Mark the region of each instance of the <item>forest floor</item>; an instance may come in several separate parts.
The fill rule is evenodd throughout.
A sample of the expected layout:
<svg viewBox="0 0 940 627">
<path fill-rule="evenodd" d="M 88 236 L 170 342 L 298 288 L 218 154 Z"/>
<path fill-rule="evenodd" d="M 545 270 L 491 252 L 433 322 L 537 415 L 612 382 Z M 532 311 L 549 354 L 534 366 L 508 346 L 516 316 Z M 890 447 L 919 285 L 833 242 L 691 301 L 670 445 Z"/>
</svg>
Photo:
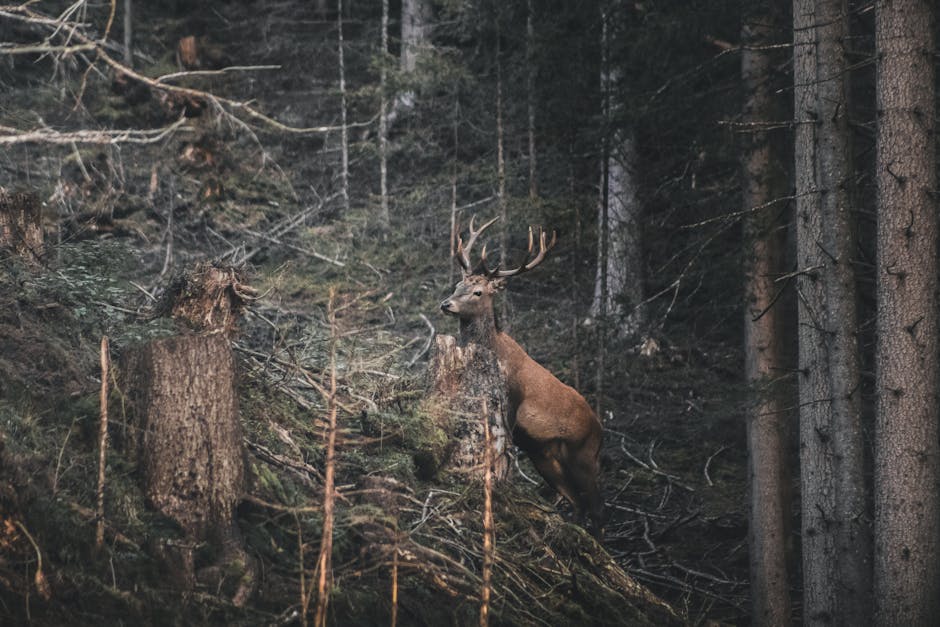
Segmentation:
<svg viewBox="0 0 940 627">
<path fill-rule="evenodd" d="M 337 203 L 338 134 L 287 134 L 269 129 L 248 131 L 208 111 L 184 121 L 193 130 L 142 148 L 17 146 L 0 159 L 0 185 L 37 190 L 45 204 L 50 254 L 39 272 L 5 259 L 0 285 L 0 454 L 17 470 L 16 487 L 27 489 L 0 502 L 22 504 L 23 512 L 0 511 L 7 528 L 0 545 L 9 555 L 0 562 L 0 618 L 35 613 L 42 625 L 70 615 L 79 624 L 149 614 L 156 625 L 167 594 L 143 554 L 148 535 L 166 522 L 148 510 L 119 448 L 109 454 L 109 563 L 86 564 L 93 513 L 98 378 L 97 349 L 101 334 L 110 336 L 116 362 L 137 344 L 173 331 L 167 322 L 146 315 L 171 274 L 207 257 L 246 263 L 261 298 L 250 306 L 235 345 L 241 371 L 240 405 L 249 457 L 250 497 L 238 511 L 244 541 L 265 567 L 260 600 L 246 609 L 231 607 L 207 590 L 196 599 L 206 623 L 285 624 L 297 619 L 296 544 L 319 533 L 320 516 L 301 509 L 316 500 L 326 405 L 307 378 L 323 383 L 335 339 L 341 402 L 338 486 L 347 493 L 335 542 L 336 616 L 365 625 L 385 621 L 363 607 L 388 602 L 387 559 L 368 559 L 383 512 L 354 498 L 368 477 L 397 482 L 401 510 L 395 527 L 423 546 L 457 547 L 453 564 L 429 553 L 414 558 L 458 598 L 468 599 L 448 569 L 472 568 L 474 546 L 465 536 L 479 524 L 465 517 L 480 505 L 467 486 L 417 480 L 410 455 L 423 436 L 419 409 L 431 333 L 456 333 L 456 324 L 437 311 L 453 284 L 445 210 L 440 193 L 397 188 L 393 228 L 385 239 L 374 231 L 373 154 L 363 147 L 352 153 L 353 207 L 345 212 Z M 683 324 L 654 325 L 645 347 L 610 339 L 598 350 L 597 329 L 584 320 L 593 274 L 590 254 L 568 236 L 545 265 L 509 288 L 507 326 L 531 355 L 600 406 L 605 430 L 603 484 L 608 516 L 604 547 L 625 571 L 675 607 L 691 624 L 748 622 L 746 470 L 740 352 L 721 335 Z M 174 68 L 176 41 L 194 31 L 215 65 L 279 65 L 279 71 L 208 79 L 199 87 L 255 101 L 279 121 L 310 125 L 337 122 L 329 24 L 272 10 L 259 25 L 246 17 L 251 7 L 237 2 L 212 29 L 181 18 L 142 21 L 138 45 L 153 54 L 147 72 L 152 75 Z M 497 504 L 497 552 L 506 551 L 501 575 L 508 582 L 495 610 L 503 622 L 544 620 L 509 612 L 508 605 L 550 603 L 526 596 L 528 576 L 514 560 L 545 558 L 515 554 L 520 530 L 512 515 L 530 516 L 544 538 L 573 533 L 571 523 L 534 520 L 565 506 L 546 496 L 531 465 L 521 455 Z M 111 75 L 86 90 L 78 118 L 123 127 L 171 123 L 186 105 L 110 88 Z M 50 125 L 74 123 L 46 69 L 19 66 L 0 114 L 8 124 L 40 117 Z M 422 587 L 402 581 L 402 619 L 427 624 L 458 609 L 424 607 L 437 602 Z M 570 235 L 575 230 L 565 209 L 549 204 L 520 207 L 519 225 L 536 216 Z M 31 563 L 34 547 L 41 547 L 52 592 L 23 593 L 43 571 Z M 322 35 L 315 67 L 297 38 Z M 351 55 L 352 75 L 370 72 L 365 49 Z M 331 287 L 336 292 L 337 325 L 331 328 L 325 316 Z M 365 97 L 352 101 L 352 119 L 366 118 Z M 236 41 L 264 41 L 245 59 Z M 624 621 L 584 610 L 579 620 Z M 578 600 L 577 584 L 566 584 L 562 597 Z M 602 393 L 595 375 L 604 351 Z M 352 25 L 351 46 L 366 35 Z M 580 547 L 586 538 L 561 541 Z"/>
</svg>

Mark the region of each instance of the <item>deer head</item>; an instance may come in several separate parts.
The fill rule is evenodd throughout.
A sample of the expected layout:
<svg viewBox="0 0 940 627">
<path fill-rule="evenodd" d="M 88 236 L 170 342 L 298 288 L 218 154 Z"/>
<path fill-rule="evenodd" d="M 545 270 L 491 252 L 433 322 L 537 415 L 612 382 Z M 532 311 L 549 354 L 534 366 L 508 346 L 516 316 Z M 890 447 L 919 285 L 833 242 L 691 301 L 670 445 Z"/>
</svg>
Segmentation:
<svg viewBox="0 0 940 627">
<path fill-rule="evenodd" d="M 498 265 L 491 270 L 486 264 L 486 248 L 484 244 L 479 262 L 474 266 L 470 260 L 470 253 L 480 234 L 499 218 L 488 221 L 478 229 L 474 228 L 474 217 L 469 226 L 469 234 L 466 245 L 458 235 L 456 251 L 454 257 L 462 269 L 462 279 L 457 285 L 453 294 L 441 303 L 441 308 L 445 313 L 459 317 L 463 321 L 470 321 L 492 316 L 494 295 L 505 287 L 505 280 L 533 269 L 543 261 L 547 252 L 556 244 L 556 236 L 553 231 L 552 240 L 548 243 L 545 231 L 539 228 L 539 252 L 533 257 L 535 239 L 532 227 L 529 228 L 529 241 L 527 255 L 527 261 L 517 268 L 510 270 L 501 270 Z"/>
</svg>

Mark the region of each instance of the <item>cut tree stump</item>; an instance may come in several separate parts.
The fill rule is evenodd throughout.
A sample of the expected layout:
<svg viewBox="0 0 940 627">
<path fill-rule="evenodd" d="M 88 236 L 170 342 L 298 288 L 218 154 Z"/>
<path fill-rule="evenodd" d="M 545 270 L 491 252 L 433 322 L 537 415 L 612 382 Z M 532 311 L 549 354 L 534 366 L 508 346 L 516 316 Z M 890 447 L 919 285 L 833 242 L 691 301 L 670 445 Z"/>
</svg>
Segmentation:
<svg viewBox="0 0 940 627">
<path fill-rule="evenodd" d="M 164 291 L 154 313 L 159 316 L 168 316 L 182 323 L 191 330 L 204 334 L 221 333 L 231 336 L 236 332 L 237 323 L 246 302 L 256 298 L 256 291 L 244 283 L 237 269 L 227 265 L 202 262 L 189 271 L 176 275 Z"/>
<path fill-rule="evenodd" d="M 236 507 L 245 492 L 245 458 L 236 391 L 236 364 L 230 342 L 245 294 L 254 292 L 242 284 L 235 269 L 203 263 L 173 281 L 164 298 L 165 311 L 185 327 L 178 335 L 155 340 L 125 352 L 122 372 L 131 412 L 124 442 L 126 455 L 136 461 L 147 503 L 181 527 L 183 539 L 154 540 L 153 549 L 185 591 L 198 583 L 216 589 L 221 588 L 237 603 L 245 603 L 253 587 L 255 572 L 252 560 L 245 554 L 234 516 Z M 194 547 L 208 543 L 219 557 L 208 564 L 199 562 Z"/>
<path fill-rule="evenodd" d="M 468 474 L 482 478 L 484 469 L 485 437 L 483 418 L 483 399 L 486 399 L 491 435 L 495 479 L 504 479 L 508 473 L 510 434 L 507 417 L 508 405 L 506 395 L 507 386 L 505 374 L 500 370 L 495 352 L 476 343 L 461 347 L 453 336 L 440 335 L 436 337 L 428 372 L 428 394 L 424 404 L 424 411 L 431 420 L 440 437 L 431 437 L 415 456 L 416 465 L 421 476 L 432 477 L 442 471 Z"/>
<path fill-rule="evenodd" d="M 207 336 L 183 335 L 154 340 L 139 348 L 126 362 L 127 387 L 133 410 L 134 428 L 128 430 L 127 453 L 138 461 L 147 499 L 157 510 L 177 521 L 186 532 L 199 539 L 208 538 L 231 523 L 234 508 L 244 489 L 244 459 L 235 388 L 235 363 L 228 339 L 221 334 Z"/>
<path fill-rule="evenodd" d="M 41 208 L 37 194 L 31 193 L 9 193 L 0 187 L 0 248 L 8 249 L 29 263 L 38 263 L 43 254 L 43 238 Z"/>
</svg>

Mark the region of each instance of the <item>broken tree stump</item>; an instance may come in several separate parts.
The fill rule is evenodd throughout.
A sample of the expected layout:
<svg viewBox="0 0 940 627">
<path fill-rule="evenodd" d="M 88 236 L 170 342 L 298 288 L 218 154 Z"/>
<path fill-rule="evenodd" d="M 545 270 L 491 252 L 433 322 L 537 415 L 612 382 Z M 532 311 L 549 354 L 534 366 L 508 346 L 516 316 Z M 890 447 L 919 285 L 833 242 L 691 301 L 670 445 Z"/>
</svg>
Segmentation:
<svg viewBox="0 0 940 627">
<path fill-rule="evenodd" d="M 236 364 L 230 342 L 245 297 L 254 291 L 242 284 L 238 272 L 232 268 L 202 263 L 174 280 L 163 297 L 164 311 L 184 327 L 178 335 L 154 340 L 126 352 L 122 371 L 131 413 L 125 441 L 125 453 L 136 461 L 147 502 L 155 509 L 177 523 L 182 530 L 184 539 L 156 543 L 154 550 L 184 589 L 191 589 L 196 583 L 225 589 L 237 604 L 246 601 L 254 582 L 253 564 L 244 550 L 235 520 L 235 509 L 245 490 L 245 458 L 236 391 Z M 194 548 L 206 542 L 215 550 L 214 562 L 200 563 Z M 235 571 L 235 579 L 223 581 Z"/>
<path fill-rule="evenodd" d="M 487 347 L 477 344 L 460 345 L 453 336 L 440 335 L 436 337 L 428 372 L 428 392 L 423 409 L 443 437 L 434 437 L 416 454 L 415 460 L 419 473 L 424 476 L 433 476 L 442 471 L 450 471 L 483 477 L 485 448 L 485 433 L 483 419 L 484 398 L 486 402 L 494 462 L 493 471 L 495 478 L 502 479 L 508 474 L 510 433 L 507 414 L 508 409 L 506 376 L 500 369 L 495 353 Z"/>
<path fill-rule="evenodd" d="M 256 296 L 256 291 L 245 283 L 238 269 L 228 265 L 202 262 L 189 271 L 177 275 L 170 281 L 154 311 L 157 316 L 169 316 L 196 332 L 208 334 L 221 333 L 230 336 L 237 331 L 237 323 L 246 302 L 253 300 Z"/>
<path fill-rule="evenodd" d="M 0 248 L 7 249 L 29 263 L 37 263 L 43 255 L 43 236 L 41 208 L 37 194 L 31 193 L 9 193 L 0 187 Z"/>
</svg>

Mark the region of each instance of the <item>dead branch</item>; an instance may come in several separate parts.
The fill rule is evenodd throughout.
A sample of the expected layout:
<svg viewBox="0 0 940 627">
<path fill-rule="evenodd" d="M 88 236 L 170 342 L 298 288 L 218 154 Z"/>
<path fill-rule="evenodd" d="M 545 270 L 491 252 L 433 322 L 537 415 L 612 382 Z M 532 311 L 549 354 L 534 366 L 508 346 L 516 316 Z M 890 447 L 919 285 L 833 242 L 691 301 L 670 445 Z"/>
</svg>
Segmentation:
<svg viewBox="0 0 940 627">
<path fill-rule="evenodd" d="M 678 477 L 662 471 L 652 465 L 646 463 L 635 456 L 626 448 L 624 438 L 621 438 L 620 448 L 625 455 L 635 463 L 651 473 L 664 477 L 671 484 L 673 484 L 690 492 L 695 492 L 695 489 L 681 482 Z M 650 457 L 652 454 L 652 444 L 650 450 Z M 655 465 L 655 462 L 651 459 L 651 463 Z"/>
<path fill-rule="evenodd" d="M 216 76 L 236 72 L 271 70 L 280 70 L 282 66 L 278 65 L 263 65 L 259 66 L 231 66 L 215 70 L 196 70 L 173 73 L 160 76 L 154 80 L 161 83 L 173 80 L 177 80 L 187 78 L 205 76 Z"/>
<path fill-rule="evenodd" d="M 100 395 L 100 420 L 98 444 L 99 448 L 97 497 L 95 552 L 99 552 L 103 548 L 105 527 L 104 510 L 104 501 L 108 423 L 108 382 L 110 358 L 109 351 L 109 342 L 107 336 L 102 336 L 100 349 L 101 384 Z"/>
<path fill-rule="evenodd" d="M 179 120 L 165 127 L 157 129 L 84 130 L 74 131 L 58 131 L 48 128 L 25 130 L 0 125 L 0 141 L 0 145 L 8 145 L 32 143 L 40 143 L 58 145 L 85 144 L 111 145 L 124 143 L 133 144 L 149 144 L 158 143 L 174 132 L 194 132 L 193 128 L 186 125 L 186 119 L 182 116 Z"/>
<path fill-rule="evenodd" d="M 491 583 L 494 554 L 494 529 L 492 505 L 493 475 L 493 453 L 489 423 L 490 419 L 486 397 L 482 401 L 482 418 L 484 426 L 484 494 L 483 531 L 483 558 L 482 573 L 481 602 L 479 619 L 480 627 L 487 627 L 489 623 L 489 605 L 492 587 Z"/>
<path fill-rule="evenodd" d="M 709 475 L 709 466 L 713 458 L 728 448 L 727 446 L 722 446 L 716 451 L 708 457 L 704 467 L 703 473 L 708 485 L 712 486 L 714 485 Z"/>
<path fill-rule="evenodd" d="M 331 559 L 333 540 L 333 532 L 335 493 L 335 453 L 337 408 L 335 400 L 336 394 L 336 339 L 337 341 L 335 302 L 335 288 L 331 288 L 328 305 L 328 316 L 331 337 L 330 354 L 329 425 L 327 433 L 323 511 L 323 529 L 320 546 L 320 555 L 318 560 L 317 603 L 314 624 L 318 627 L 325 627 L 330 589 L 328 580 L 332 578 Z"/>
<path fill-rule="evenodd" d="M 390 621 L 391 627 L 397 627 L 398 596 L 398 578 L 399 562 L 398 558 L 399 554 L 399 534 L 396 533 L 393 549 L 392 579 L 391 610 L 391 619 Z"/>
<path fill-rule="evenodd" d="M 342 130 L 343 126 L 327 126 L 298 128 L 284 124 L 259 111 L 248 103 L 219 96 L 203 90 L 173 85 L 141 74 L 111 56 L 103 44 L 84 34 L 80 24 L 71 22 L 64 18 L 52 18 L 32 10 L 29 3 L 22 5 L 0 7 L 0 17 L 45 27 L 53 31 L 51 37 L 62 31 L 71 39 L 92 47 L 97 54 L 97 58 L 120 74 L 130 79 L 159 91 L 177 94 L 212 103 L 222 112 L 226 107 L 232 111 L 237 111 L 252 119 L 283 132 L 298 134 L 327 133 Z M 364 122 L 346 124 L 344 128 L 369 126 L 376 120 L 373 118 Z"/>
<path fill-rule="evenodd" d="M 42 553 L 38 544 L 25 526 L 18 520 L 14 520 L 15 524 L 25 536 L 32 546 L 36 554 L 37 560 L 37 565 L 33 580 L 35 586 L 41 597 L 46 600 L 51 599 L 51 591 L 43 571 Z"/>
<path fill-rule="evenodd" d="M 436 330 L 434 326 L 424 314 L 419 314 L 420 317 L 430 329 L 428 338 L 422 349 L 413 356 L 407 365 L 410 367 L 414 365 L 416 361 L 428 351 L 436 334 Z"/>
</svg>

